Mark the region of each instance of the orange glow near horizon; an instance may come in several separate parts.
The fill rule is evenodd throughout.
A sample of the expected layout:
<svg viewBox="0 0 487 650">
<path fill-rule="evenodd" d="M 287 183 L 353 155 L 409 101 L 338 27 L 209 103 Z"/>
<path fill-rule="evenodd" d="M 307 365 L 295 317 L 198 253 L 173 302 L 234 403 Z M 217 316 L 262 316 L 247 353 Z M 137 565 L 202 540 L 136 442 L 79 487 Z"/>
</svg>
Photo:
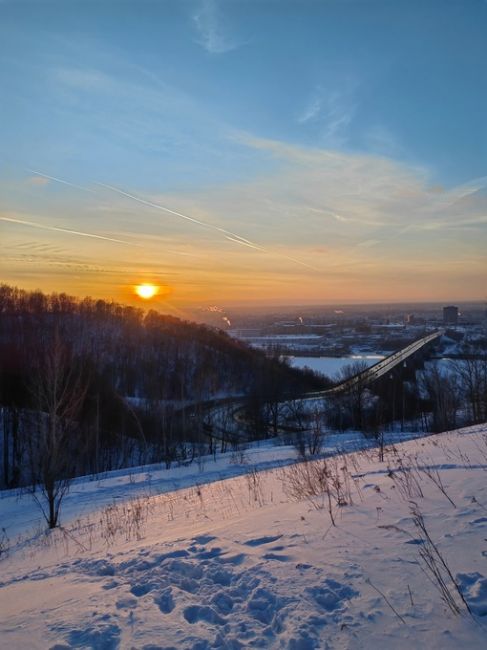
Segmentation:
<svg viewBox="0 0 487 650">
<path fill-rule="evenodd" d="M 135 285 L 135 292 L 138 296 L 144 300 L 149 300 L 155 297 L 159 292 L 159 287 L 153 284 L 149 284 L 143 283 L 145 284 Z"/>
</svg>

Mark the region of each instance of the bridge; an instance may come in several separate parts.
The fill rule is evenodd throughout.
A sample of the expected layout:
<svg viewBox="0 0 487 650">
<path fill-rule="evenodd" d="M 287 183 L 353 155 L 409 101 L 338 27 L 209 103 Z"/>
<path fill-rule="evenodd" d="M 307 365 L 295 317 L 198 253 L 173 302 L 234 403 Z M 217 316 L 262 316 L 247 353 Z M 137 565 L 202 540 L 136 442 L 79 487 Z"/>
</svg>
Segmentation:
<svg viewBox="0 0 487 650">
<path fill-rule="evenodd" d="M 302 395 L 297 399 L 301 401 L 310 401 L 346 393 L 359 386 L 362 388 L 389 374 L 397 367 L 402 367 L 405 362 L 420 351 L 438 339 L 444 334 L 445 330 L 441 329 L 424 336 L 398 351 L 388 356 L 372 366 L 362 371 L 331 388 Z M 244 407 L 245 398 L 226 398 L 219 400 L 213 400 L 208 409 L 208 414 L 212 413 L 214 422 L 207 426 L 206 433 L 217 440 L 225 439 L 229 441 L 236 441 L 241 440 L 241 434 L 236 429 L 245 422 Z M 233 412 L 233 431 L 229 431 L 227 427 L 217 424 L 219 419 L 218 414 L 229 407 Z M 287 398 L 280 401 L 279 405 L 286 406 L 291 405 L 291 400 Z"/>
<path fill-rule="evenodd" d="M 358 385 L 362 386 L 370 384 L 391 372 L 395 367 L 400 366 L 408 359 L 422 349 L 441 337 L 446 330 L 440 329 L 417 340 L 400 350 L 379 361 L 379 362 L 337 385 L 329 389 L 306 394 L 306 399 L 312 399 L 324 396 L 342 393 L 346 393 Z"/>
</svg>

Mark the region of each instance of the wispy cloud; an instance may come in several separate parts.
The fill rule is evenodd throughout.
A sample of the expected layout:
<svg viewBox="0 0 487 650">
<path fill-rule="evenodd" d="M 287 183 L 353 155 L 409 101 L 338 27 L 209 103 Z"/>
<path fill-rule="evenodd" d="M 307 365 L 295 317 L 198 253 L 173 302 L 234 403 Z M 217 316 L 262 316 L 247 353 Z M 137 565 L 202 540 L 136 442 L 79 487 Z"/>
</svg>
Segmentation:
<svg viewBox="0 0 487 650">
<path fill-rule="evenodd" d="M 313 91 L 311 97 L 297 119 L 298 123 L 304 125 L 312 124 L 318 127 L 321 134 L 322 142 L 327 146 L 335 147 L 346 142 L 348 135 L 348 129 L 355 115 L 356 105 L 352 97 L 352 89 L 342 90 L 330 90 L 318 84 Z"/>
<path fill-rule="evenodd" d="M 88 188 L 78 185 L 60 178 L 48 175 L 39 171 L 28 169 L 27 171 L 35 175 L 35 176 L 28 180 L 30 180 L 32 184 L 43 185 L 48 184 L 50 180 L 85 192 L 93 193 L 93 191 Z"/>
<path fill-rule="evenodd" d="M 137 244 L 127 241 L 91 233 L 45 224 L 38 222 L 10 217 L 4 216 L 0 216 L 0 221 L 39 229 L 68 234 L 76 236 L 95 239 L 132 246 L 136 246 Z"/>
<path fill-rule="evenodd" d="M 119 243 L 137 242 L 144 254 L 130 265 L 119 265 L 120 247 L 106 246 L 103 251 L 103 266 L 113 265 L 112 282 L 123 283 L 146 272 L 175 275 L 178 289 L 174 294 L 181 303 L 211 298 L 228 300 L 237 295 L 242 299 L 269 296 L 276 301 L 287 301 L 290 295 L 307 302 L 325 299 L 441 299 L 453 296 L 478 297 L 485 291 L 485 258 L 484 245 L 487 220 L 487 178 L 476 179 L 456 187 L 435 187 L 428 171 L 379 156 L 351 154 L 327 148 L 303 147 L 241 133 L 233 137 L 253 155 L 263 155 L 270 164 L 265 172 L 237 183 L 185 189 L 180 192 L 130 192 L 107 184 L 91 185 L 83 209 L 90 219 L 77 218 L 78 229 L 62 227 L 46 217 L 15 213 L 1 219 L 21 225 L 69 233 L 62 241 L 68 251 L 71 236 L 82 234 L 86 243 L 74 240 L 79 252 L 83 251 L 90 265 L 100 264 L 99 247 L 91 246 L 89 236 Z M 28 258 L 32 273 L 45 251 L 14 250 L 17 268 Z M 102 217 L 105 231 L 97 235 L 97 228 L 86 224 Z M 5 229 L 11 242 L 18 239 L 19 229 Z M 64 260 L 54 257 L 61 272 Z M 59 183 L 65 179 L 47 175 Z M 160 218 L 163 212 L 176 218 Z"/>
<path fill-rule="evenodd" d="M 380 244 L 382 240 L 374 239 L 369 239 L 360 242 L 355 245 L 359 248 L 369 248 Z"/>
<path fill-rule="evenodd" d="M 49 180 L 50 179 L 39 176 L 35 176 L 35 175 L 26 179 L 26 183 L 30 185 L 37 186 L 41 186 L 39 187 L 45 186 L 49 184 Z"/>
<path fill-rule="evenodd" d="M 172 209 L 158 203 L 141 198 L 116 187 L 106 184 L 97 182 L 96 184 L 133 200 L 141 204 L 173 215 L 202 227 L 213 231 L 223 235 L 225 239 L 241 246 L 247 247 L 273 256 L 277 256 L 312 270 L 317 271 L 316 267 L 310 265 L 295 258 L 264 247 L 239 235 L 232 231 L 209 223 Z"/>
<path fill-rule="evenodd" d="M 399 159 L 403 158 L 405 152 L 404 148 L 399 141 L 396 135 L 392 133 L 392 131 L 383 125 L 374 125 L 367 130 L 364 137 L 366 145 L 371 152 L 381 155 Z"/>
<path fill-rule="evenodd" d="M 298 123 L 303 124 L 315 120 L 321 113 L 323 106 L 324 101 L 320 92 L 319 96 L 312 98 L 310 102 L 306 105 L 304 109 L 297 119 Z"/>
<path fill-rule="evenodd" d="M 439 189 L 432 185 L 430 175 L 426 169 L 410 166 L 384 157 L 343 153 L 332 150 L 293 146 L 288 143 L 239 134 L 240 141 L 255 150 L 268 152 L 278 165 L 276 170 L 253 181 L 213 190 L 192 198 L 216 217 L 225 213 L 232 215 L 234 222 L 245 222 L 249 232 L 259 232 L 258 242 L 265 246 L 271 241 L 276 245 L 287 245 L 290 256 L 295 255 L 332 273 L 334 278 L 343 273 L 359 282 L 380 274 L 387 275 L 395 268 L 402 275 L 404 284 L 417 272 L 406 268 L 413 256 L 419 269 L 434 252 L 436 267 L 444 269 L 444 278 L 452 279 L 446 270 L 450 262 L 468 250 L 473 257 L 481 255 L 479 248 L 486 223 L 487 205 L 486 179 L 478 179 L 457 187 Z M 456 233 L 460 229 L 471 232 L 470 240 L 463 241 L 460 249 Z"/>
<path fill-rule="evenodd" d="M 198 33 L 198 37 L 197 42 L 208 52 L 212 54 L 222 54 L 236 49 L 243 44 L 231 36 L 220 8 L 216 0 L 203 0 L 197 10 L 192 17 L 193 23 Z"/>
</svg>

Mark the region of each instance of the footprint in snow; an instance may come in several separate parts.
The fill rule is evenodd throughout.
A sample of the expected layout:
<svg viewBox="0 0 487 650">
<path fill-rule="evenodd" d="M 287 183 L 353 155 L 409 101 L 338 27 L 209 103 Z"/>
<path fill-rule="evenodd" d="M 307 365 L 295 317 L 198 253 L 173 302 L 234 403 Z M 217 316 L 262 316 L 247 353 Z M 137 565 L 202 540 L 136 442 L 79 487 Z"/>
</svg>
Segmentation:
<svg viewBox="0 0 487 650">
<path fill-rule="evenodd" d="M 116 602 L 116 608 L 119 609 L 132 609 L 136 607 L 137 605 L 137 599 L 133 597 L 129 596 L 124 596 L 126 597 L 119 598 Z"/>
<path fill-rule="evenodd" d="M 214 547 L 209 550 L 204 547 L 194 553 L 198 559 L 211 559 L 217 557 L 222 554 L 222 549 L 219 547 Z"/>
<path fill-rule="evenodd" d="M 469 605 L 472 612 L 480 617 L 487 616 L 487 578 L 477 572 L 471 573 L 460 573 L 456 575 L 456 579 L 461 591 Z"/>
<path fill-rule="evenodd" d="M 165 614 L 169 614 L 174 610 L 175 604 L 171 589 L 169 588 L 164 591 L 155 598 L 154 601 L 158 606 L 161 612 Z"/>
<path fill-rule="evenodd" d="M 322 586 L 315 586 L 306 588 L 306 593 L 311 596 L 318 605 L 326 611 L 330 612 L 342 609 L 347 601 L 358 595 L 358 592 L 349 586 L 338 582 L 332 579 L 325 579 Z"/>
<path fill-rule="evenodd" d="M 116 650 L 120 645 L 120 639 L 121 631 L 119 626 L 115 624 L 109 624 L 107 625 L 97 625 L 80 629 L 71 630 L 68 635 L 67 640 L 70 648 L 103 648 L 103 650 Z"/>
<path fill-rule="evenodd" d="M 141 597 L 145 595 L 151 591 L 154 587 L 154 585 L 150 583 L 147 583 L 143 584 L 133 584 L 130 590 L 133 595 L 137 597 Z"/>
<path fill-rule="evenodd" d="M 210 607 L 206 606 L 192 605 L 185 608 L 183 612 L 184 617 L 189 624 L 194 624 L 200 621 L 206 622 L 212 624 L 222 625 L 226 623 L 226 620 Z"/>
<path fill-rule="evenodd" d="M 230 564 L 236 566 L 240 565 L 244 562 L 246 558 L 246 554 L 234 554 L 236 555 L 232 555 L 219 558 L 219 562 L 222 564 Z"/>
<path fill-rule="evenodd" d="M 286 562 L 290 560 L 290 557 L 286 555 L 282 555 L 275 553 L 267 553 L 263 555 L 263 559 L 269 560 L 273 560 L 282 562 Z"/>
<path fill-rule="evenodd" d="M 247 610 L 252 617 L 267 625 L 271 624 L 279 608 L 279 604 L 275 595 L 266 589 L 264 588 L 258 588 L 254 593 L 248 603 Z"/>
<path fill-rule="evenodd" d="M 487 517 L 480 517 L 470 522 L 469 521 L 470 525 L 477 526 L 482 526 L 487 525 Z"/>
<path fill-rule="evenodd" d="M 256 547 L 262 545 L 271 543 L 276 541 L 280 539 L 283 535 L 278 535 L 274 536 L 265 536 L 258 538 L 251 539 L 243 543 L 251 547 Z"/>
<path fill-rule="evenodd" d="M 206 535 L 202 535 L 197 537 L 193 538 L 192 542 L 195 544 L 201 545 L 205 545 L 212 541 L 213 541 L 217 538 L 214 536 Z"/>
</svg>

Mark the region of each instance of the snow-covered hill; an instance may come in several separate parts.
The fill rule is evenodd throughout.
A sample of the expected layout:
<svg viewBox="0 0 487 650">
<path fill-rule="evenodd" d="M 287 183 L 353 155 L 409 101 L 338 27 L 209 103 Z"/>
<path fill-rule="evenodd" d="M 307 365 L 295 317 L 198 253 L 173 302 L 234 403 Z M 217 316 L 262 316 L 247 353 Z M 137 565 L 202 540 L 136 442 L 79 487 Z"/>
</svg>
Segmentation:
<svg viewBox="0 0 487 650">
<path fill-rule="evenodd" d="M 487 424 L 387 446 L 382 462 L 377 449 L 368 448 L 298 465 L 289 464 L 293 452 L 287 447 L 266 447 L 198 468 L 180 468 L 172 476 L 157 469 L 116 473 L 101 481 L 76 480 L 66 503 L 62 528 L 45 535 L 31 531 L 38 514 L 28 498 L 9 494 L 0 499 L 2 522 L 9 534 L 11 548 L 0 564 L 0 647 L 9 649 L 42 648 L 144 649 L 279 648 L 298 650 L 333 648 L 485 648 L 487 639 Z M 357 438 L 341 439 L 351 446 Z"/>
</svg>

